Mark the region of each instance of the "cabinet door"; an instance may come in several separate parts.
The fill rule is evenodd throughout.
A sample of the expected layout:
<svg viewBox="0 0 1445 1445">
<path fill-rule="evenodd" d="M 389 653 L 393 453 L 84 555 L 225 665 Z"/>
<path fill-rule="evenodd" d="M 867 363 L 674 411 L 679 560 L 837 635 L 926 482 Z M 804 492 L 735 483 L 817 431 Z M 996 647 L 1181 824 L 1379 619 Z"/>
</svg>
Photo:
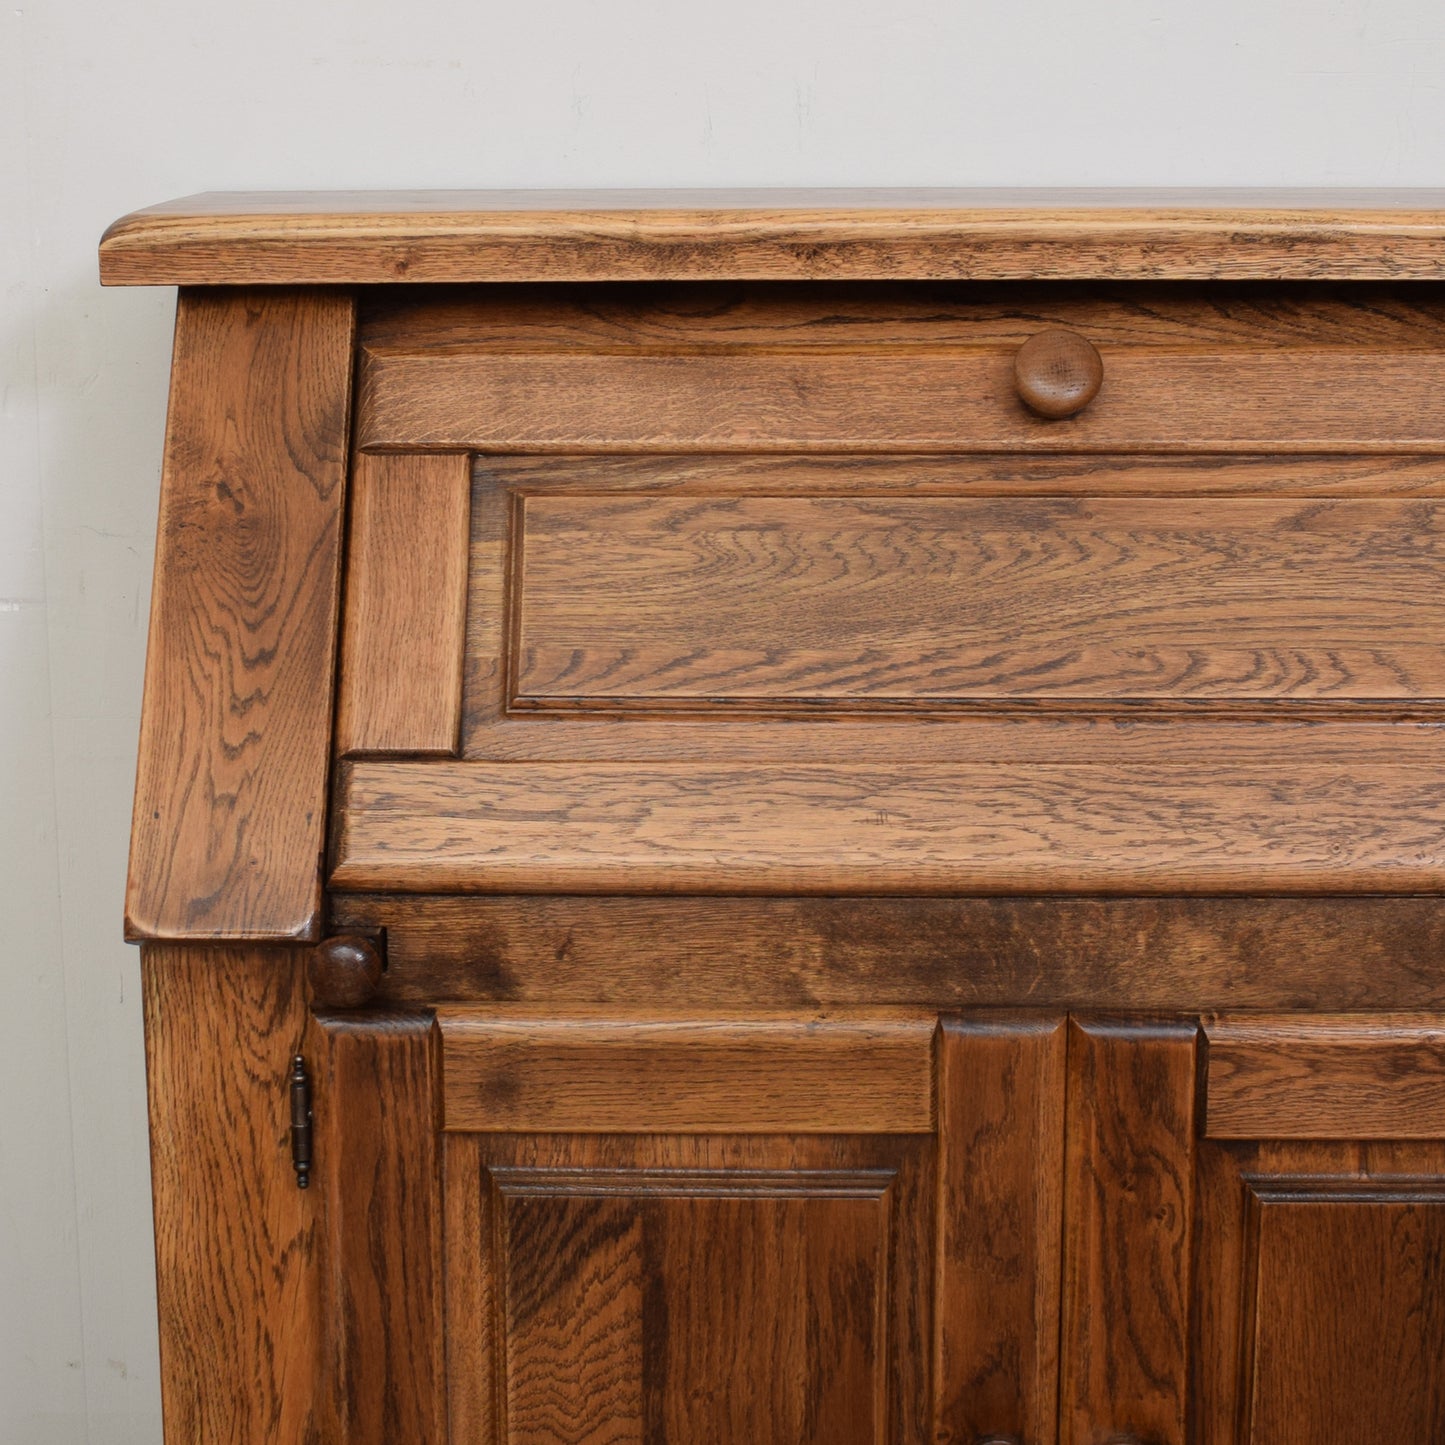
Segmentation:
<svg viewBox="0 0 1445 1445">
<path fill-rule="evenodd" d="M 1199 1158 L 1201 1334 L 1197 1370 L 1202 1438 L 1260 1445 L 1386 1445 L 1445 1439 L 1445 1020 L 1361 1017 L 1313 1020 L 1221 1019 L 1208 1025 L 1207 1093 Z"/>
<path fill-rule="evenodd" d="M 1445 1031 L 1438 1020 L 1362 1016 L 1306 1019 L 1220 1018 L 1203 1024 L 1122 1020 L 1077 1020 L 1070 1029 L 1063 1362 L 1061 1371 L 1062 1439 L 1070 1445 L 1115 1440 L 1236 1445 L 1383 1445 L 1445 1438 Z"/>
<path fill-rule="evenodd" d="M 444 1439 L 452 1445 L 577 1445 L 582 1442 L 790 1445 L 1055 1438 L 1064 1023 L 1060 1018 L 994 1015 L 959 1020 L 904 1013 L 711 1018 L 585 1014 L 559 1018 L 494 1008 L 442 1007 L 431 1020 L 357 1016 L 319 1020 L 317 1180 L 324 1204 L 331 1337 L 322 1360 L 339 1440 Z"/>
</svg>

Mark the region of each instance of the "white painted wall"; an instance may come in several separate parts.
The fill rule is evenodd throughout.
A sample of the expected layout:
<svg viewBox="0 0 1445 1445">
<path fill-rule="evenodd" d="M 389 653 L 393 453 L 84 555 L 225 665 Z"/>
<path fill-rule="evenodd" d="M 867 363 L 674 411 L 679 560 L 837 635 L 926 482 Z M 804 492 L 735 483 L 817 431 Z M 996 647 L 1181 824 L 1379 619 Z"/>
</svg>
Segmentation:
<svg viewBox="0 0 1445 1445">
<path fill-rule="evenodd" d="M 0 1445 L 151 1445 L 160 1440 L 138 970 L 118 936 L 173 294 L 98 289 L 93 248 L 105 224 L 127 209 L 200 189 L 490 185 L 1445 184 L 1445 6 L 1434 0 L 750 0 L 710 5 L 641 0 L 413 0 L 401 5 L 370 0 L 8 0 L 0 19 L 0 915 Z"/>
</svg>

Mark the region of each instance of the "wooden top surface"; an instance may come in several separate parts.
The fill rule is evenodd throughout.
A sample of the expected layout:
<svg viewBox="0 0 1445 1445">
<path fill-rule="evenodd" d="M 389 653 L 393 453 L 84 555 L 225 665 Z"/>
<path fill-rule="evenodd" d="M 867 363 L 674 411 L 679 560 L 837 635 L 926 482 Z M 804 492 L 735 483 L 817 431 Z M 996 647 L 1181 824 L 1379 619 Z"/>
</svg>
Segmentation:
<svg viewBox="0 0 1445 1445">
<path fill-rule="evenodd" d="M 548 190 L 207 193 L 136 211 L 110 226 L 99 249 L 104 284 L 212 285 L 605 280 L 808 279 L 1445 279 L 1445 190 L 882 189 L 878 190 Z"/>
</svg>

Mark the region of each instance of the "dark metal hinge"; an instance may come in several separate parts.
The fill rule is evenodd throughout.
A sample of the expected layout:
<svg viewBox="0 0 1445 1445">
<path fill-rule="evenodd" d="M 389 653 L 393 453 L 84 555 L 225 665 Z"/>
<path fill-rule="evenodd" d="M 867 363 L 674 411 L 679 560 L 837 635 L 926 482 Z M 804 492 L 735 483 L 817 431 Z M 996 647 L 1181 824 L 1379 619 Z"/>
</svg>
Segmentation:
<svg viewBox="0 0 1445 1445">
<path fill-rule="evenodd" d="M 312 1137 L 313 1133 L 310 1080 L 303 1055 L 297 1054 L 293 1059 L 289 1076 L 291 1117 L 291 1145 L 292 1161 L 298 1187 L 305 1190 L 308 1186 L 312 1157 Z"/>
</svg>

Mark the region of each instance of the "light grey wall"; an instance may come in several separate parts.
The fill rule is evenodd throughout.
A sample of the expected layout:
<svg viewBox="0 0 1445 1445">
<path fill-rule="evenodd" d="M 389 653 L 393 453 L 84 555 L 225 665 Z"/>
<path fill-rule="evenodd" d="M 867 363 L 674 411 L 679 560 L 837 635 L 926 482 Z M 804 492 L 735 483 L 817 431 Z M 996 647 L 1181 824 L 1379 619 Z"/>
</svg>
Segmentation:
<svg viewBox="0 0 1445 1445">
<path fill-rule="evenodd" d="M 110 219 L 139 205 L 207 188 L 493 185 L 1445 184 L 1445 7 L 1436 0 L 992 0 L 732 0 L 728 3 L 308 0 L 9 0 L 0 19 L 0 604 L 0 1423 L 4 1445 L 151 1445 L 160 1439 L 137 962 L 118 936 L 173 294 L 99 290 L 93 246 Z"/>
</svg>

